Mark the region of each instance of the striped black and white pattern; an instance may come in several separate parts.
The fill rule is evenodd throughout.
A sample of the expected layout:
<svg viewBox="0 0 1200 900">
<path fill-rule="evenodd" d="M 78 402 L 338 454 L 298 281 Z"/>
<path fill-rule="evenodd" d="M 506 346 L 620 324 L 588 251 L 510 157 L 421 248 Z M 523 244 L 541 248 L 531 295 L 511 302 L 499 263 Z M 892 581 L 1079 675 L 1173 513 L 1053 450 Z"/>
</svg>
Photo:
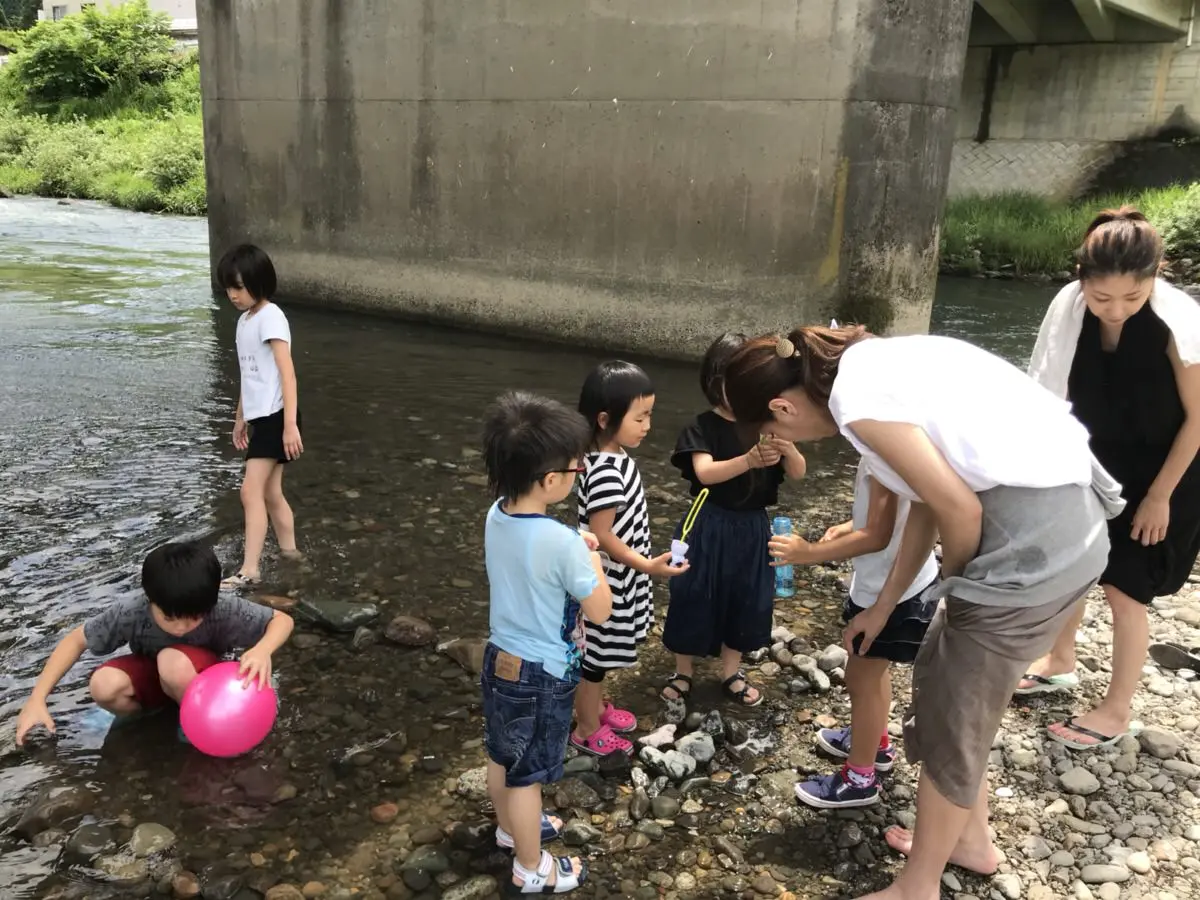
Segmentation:
<svg viewBox="0 0 1200 900">
<path fill-rule="evenodd" d="M 637 465 L 626 453 L 594 452 L 586 456 L 587 473 L 578 481 L 578 513 L 581 528 L 589 528 L 590 517 L 598 511 L 616 508 L 612 534 L 644 557 L 651 557 L 650 526 L 646 499 Z M 585 620 L 586 632 L 585 667 L 601 670 L 629 667 L 637 664 L 637 644 L 646 639 L 653 621 L 652 578 L 627 566 L 610 562 L 606 567 L 607 580 L 612 592 L 613 603 L 611 618 L 601 626 Z"/>
</svg>

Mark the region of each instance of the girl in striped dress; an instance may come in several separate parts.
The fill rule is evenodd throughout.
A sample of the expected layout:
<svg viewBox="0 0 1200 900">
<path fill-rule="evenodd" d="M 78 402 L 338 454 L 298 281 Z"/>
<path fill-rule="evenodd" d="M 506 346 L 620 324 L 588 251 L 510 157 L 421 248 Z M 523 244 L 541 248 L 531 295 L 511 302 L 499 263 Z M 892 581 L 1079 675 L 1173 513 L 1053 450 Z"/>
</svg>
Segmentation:
<svg viewBox="0 0 1200 900">
<path fill-rule="evenodd" d="M 647 503 L 637 465 L 625 450 L 639 446 L 649 432 L 655 397 L 649 377 L 636 365 L 620 360 L 602 363 L 588 375 L 581 392 L 579 410 L 592 426 L 592 449 L 586 457 L 586 472 L 578 484 L 580 526 L 596 535 L 600 549 L 608 557 L 604 568 L 613 597 L 612 615 L 602 626 L 585 620 L 586 648 L 575 704 L 577 725 L 570 742 L 581 751 L 598 756 L 634 750 L 631 742 L 619 736 L 636 728 L 636 718 L 630 711 L 618 709 L 604 699 L 603 681 L 607 671 L 636 665 L 638 644 L 644 641 L 652 623 L 652 577 L 668 578 L 685 572 L 688 566 L 671 567 L 669 551 L 652 559 Z"/>
</svg>

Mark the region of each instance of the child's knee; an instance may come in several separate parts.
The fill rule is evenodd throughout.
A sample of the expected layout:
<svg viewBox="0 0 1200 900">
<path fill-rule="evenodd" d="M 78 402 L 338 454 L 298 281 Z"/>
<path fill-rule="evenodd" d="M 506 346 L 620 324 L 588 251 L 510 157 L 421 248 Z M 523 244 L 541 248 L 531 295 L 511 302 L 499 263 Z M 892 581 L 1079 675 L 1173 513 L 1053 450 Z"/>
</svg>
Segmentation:
<svg viewBox="0 0 1200 900">
<path fill-rule="evenodd" d="M 113 666 L 102 666 L 92 673 L 89 683 L 89 692 L 95 702 L 100 705 L 106 707 L 117 703 L 133 695 L 133 688 L 130 676 L 120 669 Z"/>
<path fill-rule="evenodd" d="M 168 692 L 177 698 L 196 676 L 197 672 L 191 660 L 181 651 L 171 648 L 166 648 L 158 653 L 156 660 L 160 682 Z"/>
<path fill-rule="evenodd" d="M 259 505 L 265 503 L 265 486 L 258 480 L 245 479 L 240 487 L 240 497 L 243 505 Z"/>
</svg>

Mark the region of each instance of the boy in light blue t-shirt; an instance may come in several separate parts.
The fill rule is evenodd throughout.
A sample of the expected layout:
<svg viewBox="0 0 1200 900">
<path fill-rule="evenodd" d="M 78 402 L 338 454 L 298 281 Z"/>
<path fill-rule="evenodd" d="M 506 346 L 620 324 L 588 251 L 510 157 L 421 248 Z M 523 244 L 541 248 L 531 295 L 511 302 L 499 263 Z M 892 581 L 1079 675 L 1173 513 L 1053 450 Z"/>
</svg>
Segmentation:
<svg viewBox="0 0 1200 900">
<path fill-rule="evenodd" d="M 564 893 L 586 880 L 587 866 L 577 857 L 554 859 L 540 844 L 557 836 L 563 822 L 542 812 L 541 785 L 561 780 L 584 644 L 583 613 L 593 622 L 605 622 L 611 613 L 611 597 L 593 535 L 572 529 L 547 515 L 547 508 L 570 495 L 591 435 L 584 417 L 555 401 L 519 391 L 501 396 L 487 414 L 484 432 L 484 455 L 490 487 L 498 498 L 486 515 L 485 558 L 490 590 L 490 633 L 481 675 L 489 792 L 498 816 L 497 845 L 515 850 L 510 893 Z"/>
</svg>

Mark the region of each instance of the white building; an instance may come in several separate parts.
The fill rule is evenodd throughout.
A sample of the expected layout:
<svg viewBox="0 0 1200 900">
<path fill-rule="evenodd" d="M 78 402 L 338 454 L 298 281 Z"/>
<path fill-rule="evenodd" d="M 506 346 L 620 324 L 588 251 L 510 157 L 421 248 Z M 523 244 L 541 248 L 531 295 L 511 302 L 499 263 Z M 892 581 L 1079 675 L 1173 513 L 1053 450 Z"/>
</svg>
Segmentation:
<svg viewBox="0 0 1200 900">
<path fill-rule="evenodd" d="M 151 11 L 168 14 L 172 19 L 171 33 L 178 37 L 194 37 L 197 29 L 196 5 L 194 0 L 147 0 Z M 97 0 L 97 2 L 80 2 L 80 0 L 43 0 L 42 8 L 39 14 L 39 19 L 48 20 L 57 20 L 76 13 L 87 7 L 120 5 L 124 0 Z"/>
</svg>

